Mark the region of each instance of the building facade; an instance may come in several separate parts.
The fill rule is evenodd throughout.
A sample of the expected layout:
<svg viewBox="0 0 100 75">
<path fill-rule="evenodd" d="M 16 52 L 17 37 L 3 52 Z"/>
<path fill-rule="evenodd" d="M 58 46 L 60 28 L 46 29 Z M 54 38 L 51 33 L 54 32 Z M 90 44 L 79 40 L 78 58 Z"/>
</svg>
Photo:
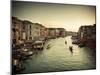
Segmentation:
<svg viewBox="0 0 100 75">
<path fill-rule="evenodd" d="M 15 44 L 19 44 L 21 39 L 22 39 L 21 34 L 22 34 L 21 30 L 22 32 L 22 26 L 23 24 L 21 20 L 20 20 L 16 17 L 12 17 L 12 23 L 11 27 L 12 31 L 11 29 L 12 41 L 12 43 Z"/>
<path fill-rule="evenodd" d="M 61 37 L 65 37 L 66 33 L 66 30 L 63 28 L 48 28 L 48 38 L 54 38 Z"/>
<path fill-rule="evenodd" d="M 79 28 L 78 35 L 78 39 L 80 43 L 82 43 L 91 48 L 96 48 L 96 24 L 92 25 L 84 26 L 82 26 Z"/>
<path fill-rule="evenodd" d="M 23 35 L 22 35 L 24 39 L 28 40 L 26 41 L 33 40 L 33 35 L 32 37 L 33 33 L 32 35 L 33 27 L 33 23 L 29 21 L 25 20 L 24 22 L 23 20 Z M 25 37 L 26 37 L 26 38 L 25 39 Z"/>
<path fill-rule="evenodd" d="M 13 43 L 21 43 L 21 41 L 25 42 L 30 41 L 32 42 L 33 40 L 33 42 L 39 40 L 48 40 L 46 39 L 50 38 L 65 37 L 66 30 L 63 28 L 47 28 L 41 24 L 37 23 L 33 23 L 27 20 L 21 20 L 16 17 L 12 17 L 12 29 Z"/>
</svg>

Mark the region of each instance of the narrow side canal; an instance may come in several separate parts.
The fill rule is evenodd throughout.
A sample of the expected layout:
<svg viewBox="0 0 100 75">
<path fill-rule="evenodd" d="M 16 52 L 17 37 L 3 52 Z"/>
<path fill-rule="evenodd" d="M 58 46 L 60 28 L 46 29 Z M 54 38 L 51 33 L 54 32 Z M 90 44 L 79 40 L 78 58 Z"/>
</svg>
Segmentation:
<svg viewBox="0 0 100 75">
<path fill-rule="evenodd" d="M 23 61 L 23 65 L 25 66 L 25 70 L 21 71 L 21 73 L 29 73 L 44 72 L 62 71 L 77 70 L 93 69 L 97 68 L 96 67 L 96 58 L 95 60 L 96 55 L 95 50 L 92 50 L 86 47 L 83 47 L 81 48 L 76 45 L 74 45 L 71 43 L 72 39 L 71 41 L 71 36 L 67 36 L 69 37 L 62 38 L 52 39 L 47 42 L 44 47 L 44 50 L 40 51 L 35 51 L 35 54 L 34 55 L 30 57 L 30 59 Z M 73 54 L 70 52 L 69 47 L 69 46 L 73 46 Z M 47 50 L 47 46 L 49 43 L 50 48 L 48 49 Z M 67 42 L 67 44 L 65 44 L 65 39 Z"/>
</svg>

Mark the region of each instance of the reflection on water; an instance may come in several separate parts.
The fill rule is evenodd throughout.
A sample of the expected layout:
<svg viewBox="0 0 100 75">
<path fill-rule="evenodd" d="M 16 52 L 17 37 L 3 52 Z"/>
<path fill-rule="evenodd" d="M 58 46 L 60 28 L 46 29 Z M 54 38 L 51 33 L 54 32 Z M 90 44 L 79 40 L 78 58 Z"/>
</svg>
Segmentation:
<svg viewBox="0 0 100 75">
<path fill-rule="evenodd" d="M 42 72 L 58 71 L 78 70 L 91 69 L 95 69 L 96 67 L 95 54 L 94 50 L 88 49 L 90 48 L 83 47 L 85 48 L 80 48 L 76 45 L 72 45 L 70 37 L 71 36 L 64 38 L 53 39 L 47 42 L 45 46 L 43 51 L 35 51 L 35 54 L 30 58 L 32 59 L 25 60 L 23 63 L 26 68 L 26 69 L 21 72 L 22 73 L 27 73 Z M 73 54 L 70 52 L 69 47 L 69 46 L 73 46 Z M 48 50 L 47 47 L 49 44 L 50 46 L 50 47 Z M 65 44 L 65 39 L 67 42 L 67 44 Z"/>
</svg>

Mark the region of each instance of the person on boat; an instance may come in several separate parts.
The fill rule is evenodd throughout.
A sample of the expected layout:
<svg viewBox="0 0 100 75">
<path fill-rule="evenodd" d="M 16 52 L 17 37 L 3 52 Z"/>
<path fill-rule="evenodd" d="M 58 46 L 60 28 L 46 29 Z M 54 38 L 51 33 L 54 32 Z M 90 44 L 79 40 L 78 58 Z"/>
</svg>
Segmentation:
<svg viewBox="0 0 100 75">
<path fill-rule="evenodd" d="M 65 44 L 67 44 L 67 41 L 65 41 Z"/>
<path fill-rule="evenodd" d="M 72 54 L 73 52 L 73 46 L 69 46 L 69 49 Z"/>
</svg>

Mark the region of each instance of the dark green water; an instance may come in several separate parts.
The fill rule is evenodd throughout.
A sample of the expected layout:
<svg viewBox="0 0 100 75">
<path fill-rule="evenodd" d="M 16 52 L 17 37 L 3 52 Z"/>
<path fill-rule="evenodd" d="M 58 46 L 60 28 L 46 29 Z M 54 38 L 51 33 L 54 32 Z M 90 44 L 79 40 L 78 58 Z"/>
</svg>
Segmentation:
<svg viewBox="0 0 100 75">
<path fill-rule="evenodd" d="M 78 70 L 82 70 L 95 69 L 96 67 L 96 63 L 95 59 L 96 61 L 95 51 L 85 47 L 84 48 L 80 48 L 76 45 L 72 45 L 71 42 L 70 36 L 69 36 L 65 38 L 63 38 L 53 39 L 47 42 L 45 46 L 43 51 L 39 51 L 34 54 L 34 55 L 30 57 L 30 59 L 23 61 L 23 63 L 26 68 L 25 70 L 21 71 L 21 73 L 31 73 L 46 72 L 61 71 L 65 71 Z M 69 47 L 69 46 L 73 46 L 73 54 L 70 52 Z M 46 48 L 49 43 L 51 48 L 47 49 Z M 65 44 L 65 40 L 67 40 L 67 45 Z"/>
</svg>

